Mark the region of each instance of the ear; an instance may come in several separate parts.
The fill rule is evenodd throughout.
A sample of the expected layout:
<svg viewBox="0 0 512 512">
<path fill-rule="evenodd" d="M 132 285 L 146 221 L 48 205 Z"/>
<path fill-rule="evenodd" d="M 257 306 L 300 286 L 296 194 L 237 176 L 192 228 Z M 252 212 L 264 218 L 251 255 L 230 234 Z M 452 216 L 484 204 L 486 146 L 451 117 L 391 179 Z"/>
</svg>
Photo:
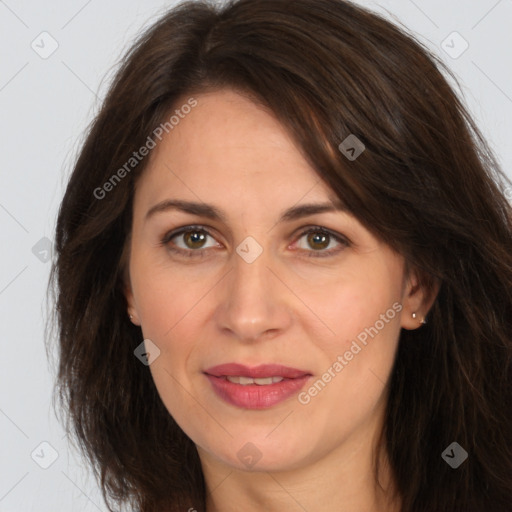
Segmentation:
<svg viewBox="0 0 512 512">
<path fill-rule="evenodd" d="M 140 326 L 141 324 L 138 313 L 132 289 L 130 283 L 126 283 L 123 288 L 123 291 L 126 298 L 127 304 L 127 313 L 131 322 L 136 325 Z"/>
<path fill-rule="evenodd" d="M 403 307 L 401 318 L 401 327 L 405 329 L 412 330 L 419 328 L 425 323 L 427 315 L 439 292 L 440 286 L 439 280 L 425 274 L 416 269 L 410 271 L 406 265 L 406 274 L 403 287 L 402 302 Z"/>
<path fill-rule="evenodd" d="M 122 281 L 121 285 L 122 291 L 126 299 L 127 307 L 127 314 L 131 322 L 136 325 L 140 326 L 141 324 L 131 284 L 131 281 L 129 273 L 129 240 L 125 245 L 121 258 L 122 276 Z"/>
</svg>

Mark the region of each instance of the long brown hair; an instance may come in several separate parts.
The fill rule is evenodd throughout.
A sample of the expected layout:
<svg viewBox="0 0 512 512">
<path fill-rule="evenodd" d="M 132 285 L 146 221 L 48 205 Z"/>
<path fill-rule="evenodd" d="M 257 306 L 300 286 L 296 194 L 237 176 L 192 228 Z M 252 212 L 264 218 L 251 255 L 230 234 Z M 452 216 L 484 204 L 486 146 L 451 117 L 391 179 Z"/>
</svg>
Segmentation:
<svg viewBox="0 0 512 512">
<path fill-rule="evenodd" d="M 445 79 L 452 72 L 409 33 L 371 12 L 344 0 L 234 0 L 222 5 L 188 1 L 172 9 L 141 36 L 124 58 L 100 110 L 89 128 L 61 204 L 56 230 L 56 256 L 50 283 L 55 295 L 59 361 L 57 391 L 68 425 L 99 479 L 107 504 L 126 503 L 145 511 L 204 509 L 206 489 L 195 445 L 176 424 L 159 397 L 149 371 L 132 353 L 142 340 L 141 330 L 129 322 L 123 289 L 124 251 L 130 233 L 134 184 L 147 165 L 147 157 L 112 183 L 102 198 L 96 191 L 104 186 L 181 102 L 203 91 L 228 87 L 249 95 L 270 109 L 290 132 L 317 173 L 367 228 L 406 258 L 407 264 L 419 270 L 426 286 L 435 281 L 442 283 L 424 328 L 402 332 L 390 383 L 383 438 L 404 512 L 506 511 L 512 502 L 512 229 L 510 205 L 502 191 L 508 181 L 467 111 Z M 455 441 L 468 452 L 468 459 L 455 470 L 440 455 Z M 352 133 L 366 146 L 359 158 L 351 161 L 337 147 Z"/>
</svg>

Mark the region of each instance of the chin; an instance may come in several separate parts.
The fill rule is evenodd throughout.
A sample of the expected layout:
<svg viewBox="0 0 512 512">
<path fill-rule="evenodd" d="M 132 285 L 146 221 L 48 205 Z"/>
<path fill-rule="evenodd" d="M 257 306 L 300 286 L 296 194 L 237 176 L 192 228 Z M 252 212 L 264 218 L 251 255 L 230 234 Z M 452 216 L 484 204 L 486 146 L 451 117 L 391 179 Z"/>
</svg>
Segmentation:
<svg viewBox="0 0 512 512">
<path fill-rule="evenodd" d="M 259 436 L 255 436 L 251 437 L 246 435 L 233 438 L 228 444 L 224 444 L 222 452 L 219 452 L 219 444 L 215 443 L 208 451 L 216 458 L 222 461 L 222 463 L 241 471 L 258 472 L 280 472 L 292 470 L 298 468 L 308 459 L 308 454 L 304 448 L 308 443 L 298 440 L 294 445 L 290 442 L 283 444 L 283 439 L 276 438 L 275 440 L 265 439 L 265 435 Z"/>
</svg>

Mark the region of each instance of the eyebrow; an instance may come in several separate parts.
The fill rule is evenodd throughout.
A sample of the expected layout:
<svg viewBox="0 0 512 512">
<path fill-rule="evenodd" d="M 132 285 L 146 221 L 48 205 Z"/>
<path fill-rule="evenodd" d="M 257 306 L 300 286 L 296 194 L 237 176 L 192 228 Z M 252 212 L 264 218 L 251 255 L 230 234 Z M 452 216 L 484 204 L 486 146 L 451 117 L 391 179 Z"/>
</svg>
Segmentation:
<svg viewBox="0 0 512 512">
<path fill-rule="evenodd" d="M 155 214 L 165 212 L 172 210 L 176 210 L 195 215 L 226 223 L 227 217 L 223 212 L 216 207 L 212 205 L 200 202 L 193 202 L 181 200 L 168 199 L 158 203 L 149 209 L 145 217 L 146 221 Z M 347 211 L 346 207 L 338 198 L 331 202 L 325 203 L 319 203 L 305 204 L 289 208 L 282 213 L 278 222 L 288 222 L 312 215 L 329 212 Z"/>
</svg>

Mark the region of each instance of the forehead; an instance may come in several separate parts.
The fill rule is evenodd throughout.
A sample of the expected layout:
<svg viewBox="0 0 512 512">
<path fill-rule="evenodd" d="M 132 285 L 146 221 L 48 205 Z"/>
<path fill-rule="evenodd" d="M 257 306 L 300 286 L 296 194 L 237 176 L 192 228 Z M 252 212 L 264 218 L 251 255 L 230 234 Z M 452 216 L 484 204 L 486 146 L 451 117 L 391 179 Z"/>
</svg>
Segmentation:
<svg viewBox="0 0 512 512">
<path fill-rule="evenodd" d="M 254 207 L 258 204 L 271 208 L 277 204 L 299 202 L 306 194 L 308 200 L 334 198 L 333 192 L 320 178 L 304 157 L 291 136 L 271 112 L 236 92 L 229 90 L 222 90 L 194 96 L 198 103 L 169 133 L 165 134 L 153 152 L 147 169 L 141 178 L 137 193 L 144 197 L 146 202 L 157 202 L 167 195 L 184 197 L 194 200 L 245 205 Z M 186 102 L 186 98 L 175 105 Z"/>
</svg>

